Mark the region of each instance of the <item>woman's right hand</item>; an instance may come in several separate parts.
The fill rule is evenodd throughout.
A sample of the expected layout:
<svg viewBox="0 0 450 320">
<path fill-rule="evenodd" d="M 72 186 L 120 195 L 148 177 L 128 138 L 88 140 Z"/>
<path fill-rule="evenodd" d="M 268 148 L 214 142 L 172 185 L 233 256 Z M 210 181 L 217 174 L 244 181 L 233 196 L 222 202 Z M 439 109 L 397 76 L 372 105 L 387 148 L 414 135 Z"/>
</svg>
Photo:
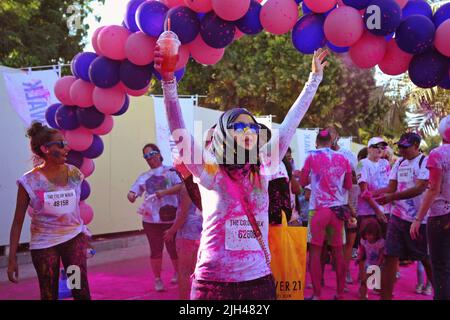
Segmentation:
<svg viewBox="0 0 450 320">
<path fill-rule="evenodd" d="M 169 81 L 175 79 L 174 72 L 163 72 L 161 68 L 163 60 L 160 50 L 160 48 L 157 44 L 155 47 L 154 54 L 154 68 L 161 76 L 163 81 Z"/>
<path fill-rule="evenodd" d="M 7 273 L 9 281 L 13 282 L 14 283 L 18 283 L 19 277 L 18 267 L 17 260 L 15 256 L 10 256 L 8 266 Z"/>
</svg>

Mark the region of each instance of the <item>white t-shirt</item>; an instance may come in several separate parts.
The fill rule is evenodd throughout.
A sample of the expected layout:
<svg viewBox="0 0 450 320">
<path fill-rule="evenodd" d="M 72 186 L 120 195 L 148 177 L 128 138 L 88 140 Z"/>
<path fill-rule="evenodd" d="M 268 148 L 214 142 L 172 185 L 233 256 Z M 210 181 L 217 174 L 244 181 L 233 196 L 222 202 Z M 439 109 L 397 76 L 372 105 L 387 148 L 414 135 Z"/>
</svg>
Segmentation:
<svg viewBox="0 0 450 320">
<path fill-rule="evenodd" d="M 387 187 L 389 183 L 389 175 L 391 170 L 389 162 L 385 159 L 381 159 L 376 162 L 371 161 L 367 157 L 358 163 L 356 172 L 358 184 L 363 183 L 367 183 L 367 189 L 369 192 L 377 190 L 383 188 Z M 358 215 L 365 216 L 371 215 L 375 215 L 375 212 L 366 199 L 362 198 L 361 193 L 358 198 Z M 379 205 L 380 210 L 385 213 L 389 212 L 386 207 Z"/>
<path fill-rule="evenodd" d="M 428 159 L 427 166 L 428 169 L 433 168 L 437 168 L 442 170 L 442 180 L 441 184 L 440 193 L 435 199 L 428 213 L 428 216 L 431 217 L 444 215 L 450 213 L 450 144 L 445 144 L 431 151 Z"/>
<path fill-rule="evenodd" d="M 168 221 L 162 220 L 160 214 L 160 209 L 165 206 L 169 206 L 178 207 L 178 199 L 176 194 L 165 196 L 160 199 L 148 196 L 155 194 L 155 192 L 167 189 L 181 183 L 181 181 L 176 172 L 169 170 L 172 168 L 165 166 L 161 166 L 161 167 L 147 171 L 139 176 L 136 181 L 130 189 L 133 192 L 138 196 L 140 196 L 145 193 L 145 198 L 142 204 L 138 209 L 138 213 L 142 215 L 144 223 L 172 223 L 175 219 Z"/>
<path fill-rule="evenodd" d="M 358 163 L 357 157 L 353 154 L 353 152 L 349 150 L 344 148 L 340 148 L 337 152 L 342 154 L 349 162 L 352 170 L 356 172 L 356 168 Z"/>
<path fill-rule="evenodd" d="M 421 154 L 419 154 L 416 158 L 409 160 L 403 158 L 399 158 L 394 165 L 390 174 L 390 180 L 397 180 L 397 192 L 401 192 L 414 187 L 417 180 L 429 180 L 429 172 L 426 167 L 428 158 Z M 392 214 L 406 221 L 413 222 L 416 216 L 422 202 L 424 193 L 422 194 L 410 199 L 396 200 L 393 205 Z M 423 159 L 421 165 L 419 165 L 421 159 Z M 422 223 L 426 223 L 426 217 Z"/>
</svg>

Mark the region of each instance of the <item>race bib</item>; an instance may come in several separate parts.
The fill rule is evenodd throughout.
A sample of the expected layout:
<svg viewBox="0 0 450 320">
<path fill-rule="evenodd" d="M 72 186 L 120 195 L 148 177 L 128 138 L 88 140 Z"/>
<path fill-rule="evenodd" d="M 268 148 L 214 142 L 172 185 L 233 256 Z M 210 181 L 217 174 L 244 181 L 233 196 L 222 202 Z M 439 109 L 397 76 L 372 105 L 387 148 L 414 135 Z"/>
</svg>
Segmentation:
<svg viewBox="0 0 450 320">
<path fill-rule="evenodd" d="M 44 192 L 44 212 L 50 214 L 60 215 L 67 214 L 74 212 L 76 208 L 76 194 L 74 189 L 69 190 L 50 192 Z"/>
<path fill-rule="evenodd" d="M 226 250 L 237 250 L 258 251 L 262 249 L 256 237 L 252 227 L 248 220 L 247 216 L 242 216 L 236 217 L 226 220 L 226 225 L 225 246 Z M 262 232 L 263 228 L 264 228 L 267 221 L 257 220 L 256 221 L 258 226 Z"/>
<path fill-rule="evenodd" d="M 398 182 L 413 182 L 414 180 L 413 172 L 413 168 L 412 168 L 408 166 L 406 167 L 400 167 L 398 170 Z"/>
</svg>

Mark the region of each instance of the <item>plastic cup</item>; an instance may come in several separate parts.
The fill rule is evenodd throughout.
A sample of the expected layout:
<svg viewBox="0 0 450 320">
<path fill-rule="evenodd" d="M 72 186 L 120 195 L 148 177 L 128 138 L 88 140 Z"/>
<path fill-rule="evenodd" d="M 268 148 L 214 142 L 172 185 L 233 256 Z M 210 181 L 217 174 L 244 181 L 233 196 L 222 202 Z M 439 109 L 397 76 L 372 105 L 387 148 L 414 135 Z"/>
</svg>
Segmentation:
<svg viewBox="0 0 450 320">
<path fill-rule="evenodd" d="M 178 55 L 179 47 L 181 43 L 178 38 L 178 37 L 174 32 L 170 31 L 164 31 L 159 37 L 156 44 L 160 47 L 160 51 L 163 59 L 161 66 L 161 71 L 169 73 L 174 72 L 178 61 Z"/>
</svg>

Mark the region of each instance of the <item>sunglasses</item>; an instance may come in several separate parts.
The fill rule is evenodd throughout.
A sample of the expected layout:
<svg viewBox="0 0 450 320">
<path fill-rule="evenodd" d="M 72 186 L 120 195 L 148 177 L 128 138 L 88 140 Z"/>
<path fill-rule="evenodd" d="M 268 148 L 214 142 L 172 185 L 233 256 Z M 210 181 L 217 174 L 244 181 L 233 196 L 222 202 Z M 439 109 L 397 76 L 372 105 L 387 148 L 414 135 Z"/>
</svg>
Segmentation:
<svg viewBox="0 0 450 320">
<path fill-rule="evenodd" d="M 147 159 L 148 159 L 160 154 L 158 151 L 151 151 L 149 152 L 145 154 L 144 153 L 144 158 Z"/>
<path fill-rule="evenodd" d="M 259 124 L 255 123 L 251 123 L 235 122 L 237 123 L 233 123 L 228 126 L 228 129 L 233 129 L 235 132 L 240 133 L 244 133 L 248 131 L 249 130 L 252 132 L 250 133 L 258 134 L 261 128 L 261 127 Z"/>
<path fill-rule="evenodd" d="M 60 149 L 64 149 L 68 144 L 68 142 L 66 141 L 51 141 L 53 142 L 49 142 L 44 145 L 47 147 L 51 147 L 49 146 L 55 145 Z"/>
<path fill-rule="evenodd" d="M 379 144 L 370 146 L 372 148 L 378 149 L 385 150 L 387 146 L 382 144 Z"/>
</svg>

